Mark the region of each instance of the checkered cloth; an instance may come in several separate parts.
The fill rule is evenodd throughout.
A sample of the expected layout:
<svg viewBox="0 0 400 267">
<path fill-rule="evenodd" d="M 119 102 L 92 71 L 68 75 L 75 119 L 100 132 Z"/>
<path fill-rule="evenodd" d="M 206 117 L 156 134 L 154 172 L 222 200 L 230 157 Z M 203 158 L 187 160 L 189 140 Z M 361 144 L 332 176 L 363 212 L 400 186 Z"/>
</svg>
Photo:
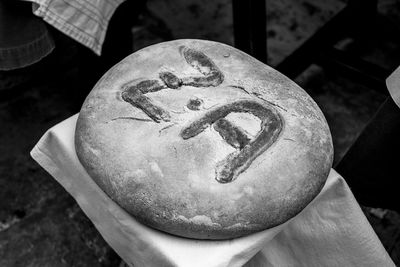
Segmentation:
<svg viewBox="0 0 400 267">
<path fill-rule="evenodd" d="M 117 7 L 126 0 L 26 0 L 33 3 L 33 13 L 38 16 L 43 18 L 43 20 L 59 30 L 92 50 L 100 56 L 109 21 Z"/>
</svg>

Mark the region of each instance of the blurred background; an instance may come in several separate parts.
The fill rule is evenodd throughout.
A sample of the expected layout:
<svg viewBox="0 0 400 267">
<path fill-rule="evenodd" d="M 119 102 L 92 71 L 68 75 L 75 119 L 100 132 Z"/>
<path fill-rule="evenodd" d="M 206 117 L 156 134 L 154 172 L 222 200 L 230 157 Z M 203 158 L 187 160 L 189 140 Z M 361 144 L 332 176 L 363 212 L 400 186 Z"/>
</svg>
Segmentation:
<svg viewBox="0 0 400 267">
<path fill-rule="evenodd" d="M 83 46 L 53 29 L 56 47 L 52 53 L 40 62 L 30 67 L 10 72 L 0 71 L 0 266 L 118 266 L 120 259 L 105 242 L 74 201 L 56 181 L 30 158 L 29 152 L 47 129 L 79 111 L 82 102 L 94 84 L 108 68 L 124 55 L 115 56 L 127 37 L 132 51 L 163 41 L 184 38 L 195 38 L 212 40 L 235 45 L 233 8 L 231 0 L 149 0 L 136 2 L 117 10 L 110 24 L 109 35 L 104 46 L 104 55 L 100 58 Z M 285 73 L 309 93 L 324 112 L 332 133 L 335 151 L 335 165 L 340 160 L 387 97 L 387 93 L 377 90 L 382 84 L 371 82 L 363 83 L 349 75 L 345 75 L 334 67 L 317 62 L 308 65 L 297 74 Z M 263 60 L 269 65 L 280 70 L 281 63 L 325 26 L 347 6 L 347 0 L 281 0 L 266 2 L 266 29 L 265 33 L 267 57 Z M 359 27 L 364 31 L 361 39 L 356 42 L 353 38 L 345 37 L 334 43 L 334 47 L 381 67 L 376 71 L 369 69 L 372 75 L 383 69 L 383 75 L 389 74 L 400 65 L 400 0 L 379 0 L 376 5 L 379 17 L 373 25 L 366 24 Z M 393 260 L 400 265 L 400 216 L 396 211 L 378 206 L 371 207 L 361 203 L 364 212 Z M 120 25 L 130 25 L 120 40 Z M 359 19 L 355 12 L 354 23 Z"/>
</svg>

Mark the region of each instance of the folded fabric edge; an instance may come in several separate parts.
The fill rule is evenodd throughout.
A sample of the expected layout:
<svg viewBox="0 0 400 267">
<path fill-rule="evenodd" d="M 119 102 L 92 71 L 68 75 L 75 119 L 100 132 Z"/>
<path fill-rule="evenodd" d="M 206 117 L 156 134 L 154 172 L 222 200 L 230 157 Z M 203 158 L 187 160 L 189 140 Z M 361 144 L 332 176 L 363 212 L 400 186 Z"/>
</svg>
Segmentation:
<svg viewBox="0 0 400 267">
<path fill-rule="evenodd" d="M 386 80 L 386 85 L 391 97 L 398 107 L 400 108 L 400 65 Z"/>
<path fill-rule="evenodd" d="M 52 131 L 55 126 L 48 130 L 38 142 L 36 146 L 31 150 L 30 154 L 37 163 L 42 166 L 46 166 L 45 170 L 64 187 L 68 193 L 72 195 L 80 207 L 89 218 L 91 218 L 79 201 L 75 195 L 73 195 L 66 184 L 60 182 L 56 177 L 64 176 L 57 164 L 52 158 L 48 151 L 44 151 L 40 147 L 44 145 L 48 142 L 49 135 L 53 135 L 58 139 L 56 131 Z M 243 251 L 238 251 L 238 253 L 233 255 L 225 264 L 221 261 L 217 266 L 239 266 L 247 261 L 264 247 L 259 245 L 259 249 L 255 248 L 258 246 L 249 246 L 243 255 Z M 232 242 L 249 242 L 245 240 L 250 236 L 246 236 L 240 241 L 241 238 L 232 240 L 226 240 L 226 244 L 230 245 Z M 279 226 L 274 230 L 274 234 L 266 239 L 270 240 L 284 228 L 284 224 Z M 110 245 L 114 243 L 104 235 L 102 229 L 99 229 L 98 223 L 94 223 L 97 229 L 107 241 Z M 127 262 L 130 262 L 128 258 L 124 257 L 122 252 L 121 254 L 118 249 L 115 249 L 113 244 L 114 250 Z M 218 244 L 222 245 L 223 242 L 219 241 L 211 241 L 221 249 L 220 252 L 224 251 L 223 247 L 217 245 Z M 195 243 L 202 242 L 208 243 L 211 240 L 193 240 Z M 161 257 L 168 259 L 173 255 L 167 251 L 168 253 Z M 175 239 L 175 241 L 179 242 L 180 237 L 170 236 Z M 183 243 L 191 242 L 192 240 L 182 239 Z M 148 227 L 136 222 L 147 229 Z M 161 235 L 170 235 L 160 232 Z M 116 222 L 121 218 L 115 218 Z M 157 231 L 158 230 L 151 229 L 151 231 Z M 109 213 L 114 216 L 113 212 Z M 163 237 L 162 239 L 164 239 L 169 237 Z M 167 260 L 164 262 L 171 262 Z M 125 228 L 122 224 L 121 227 Z M 262 242 L 263 245 L 266 242 Z M 59 143 L 59 140 L 56 141 Z M 166 251 L 162 252 L 166 253 Z"/>
<path fill-rule="evenodd" d="M 118 247 L 112 239 L 111 236 L 107 235 L 104 230 L 102 225 L 98 223 L 94 223 L 98 220 L 93 220 L 92 216 L 90 216 L 75 195 L 71 194 L 71 193 L 68 189 L 64 183 L 60 183 L 55 177 L 59 177 L 60 173 L 58 170 L 57 164 L 52 160 L 51 156 L 44 151 L 40 149 L 40 144 L 44 142 L 48 135 L 51 130 L 50 128 L 38 142 L 38 144 L 31 150 L 30 154 L 33 159 L 41 166 L 46 166 L 45 170 L 68 192 L 68 194 L 72 195 L 78 205 L 87 217 L 88 216 L 97 230 L 106 241 L 109 245 L 125 262 L 131 266 L 134 266 L 131 259 L 124 253 L 114 247 Z M 113 218 L 117 221 L 118 221 L 118 218 Z M 163 254 L 162 257 L 167 258 Z M 111 211 L 110 214 L 114 215 Z"/>
</svg>

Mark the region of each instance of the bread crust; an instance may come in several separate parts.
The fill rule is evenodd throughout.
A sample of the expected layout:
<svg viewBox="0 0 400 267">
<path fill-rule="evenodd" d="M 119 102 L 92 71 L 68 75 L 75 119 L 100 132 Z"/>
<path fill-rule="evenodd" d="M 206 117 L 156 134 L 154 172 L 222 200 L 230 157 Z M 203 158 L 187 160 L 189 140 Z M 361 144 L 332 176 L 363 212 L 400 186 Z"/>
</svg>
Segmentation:
<svg viewBox="0 0 400 267">
<path fill-rule="evenodd" d="M 332 166 L 333 148 L 329 128 L 322 113 L 314 101 L 297 85 L 279 72 L 234 48 L 220 43 L 200 40 L 177 40 L 147 47 L 127 57 L 107 72 L 95 86 L 86 99 L 80 112 L 76 127 L 75 142 L 78 158 L 91 177 L 108 196 L 139 221 L 151 227 L 174 235 L 199 239 L 228 239 L 242 236 L 279 225 L 299 213 L 321 190 Z"/>
</svg>

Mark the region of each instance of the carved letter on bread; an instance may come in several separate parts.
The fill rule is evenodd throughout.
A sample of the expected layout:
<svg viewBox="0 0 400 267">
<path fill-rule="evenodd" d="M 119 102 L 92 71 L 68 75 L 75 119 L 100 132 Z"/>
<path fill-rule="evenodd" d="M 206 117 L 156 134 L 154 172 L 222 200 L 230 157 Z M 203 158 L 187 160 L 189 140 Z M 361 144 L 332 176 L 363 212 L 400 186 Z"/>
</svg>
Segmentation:
<svg viewBox="0 0 400 267">
<path fill-rule="evenodd" d="M 227 143 L 237 150 L 230 154 L 223 160 L 217 163 L 215 179 L 221 183 L 226 183 L 234 180 L 251 165 L 254 159 L 264 152 L 276 141 L 283 126 L 283 121 L 274 107 L 270 104 L 253 100 L 240 100 L 213 109 L 208 112 L 202 117 L 193 122 L 181 131 L 181 137 L 185 140 L 194 137 L 211 125 L 221 136 Z M 169 112 L 154 104 L 145 94 L 158 91 L 165 89 L 178 89 L 182 86 L 207 87 L 211 86 L 216 87 L 223 82 L 224 76 L 212 60 L 203 53 L 194 49 L 181 46 L 180 49 L 182 55 L 188 64 L 202 74 L 201 76 L 192 76 L 180 78 L 171 72 L 162 72 L 158 75 L 161 81 L 155 80 L 146 80 L 129 87 L 122 92 L 122 99 L 135 107 L 140 109 L 144 112 L 155 122 L 159 123 L 161 120 L 166 122 L 170 121 L 170 116 Z M 250 113 L 261 120 L 261 129 L 253 140 L 250 140 L 242 130 L 224 118 L 232 112 L 245 113 Z M 196 104 L 199 105 L 198 101 L 192 99 L 187 106 L 192 110 L 196 110 Z"/>
</svg>

